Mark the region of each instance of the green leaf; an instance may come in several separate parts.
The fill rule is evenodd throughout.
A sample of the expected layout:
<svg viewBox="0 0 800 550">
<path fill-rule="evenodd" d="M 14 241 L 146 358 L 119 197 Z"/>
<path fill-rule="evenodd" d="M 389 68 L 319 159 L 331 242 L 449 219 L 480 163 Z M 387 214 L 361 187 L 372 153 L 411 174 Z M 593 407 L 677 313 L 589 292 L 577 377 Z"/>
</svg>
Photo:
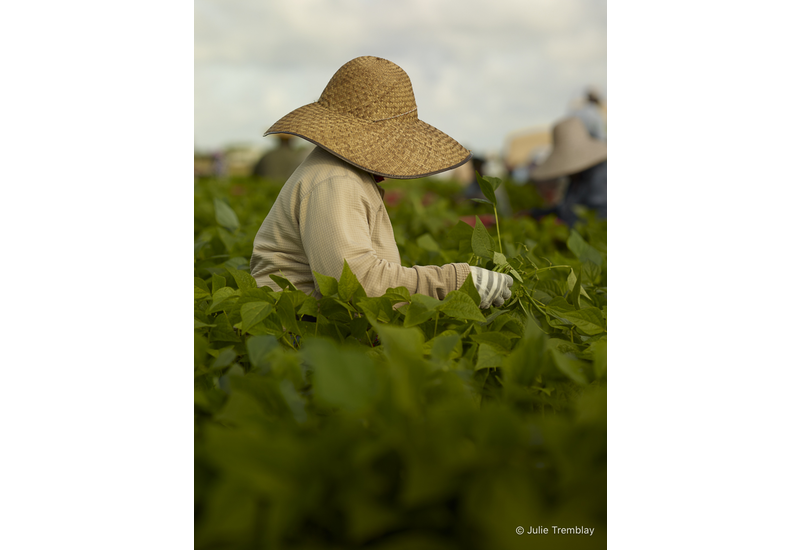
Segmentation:
<svg viewBox="0 0 800 550">
<path fill-rule="evenodd" d="M 472 236 L 471 244 L 474 253 L 479 256 L 491 260 L 493 257 L 494 246 L 491 238 L 485 227 L 477 216 L 475 216 L 476 222 Z"/>
<path fill-rule="evenodd" d="M 294 306 L 291 297 L 285 293 L 283 293 L 276 304 L 274 309 L 277 311 L 279 319 L 283 327 L 294 334 L 301 335 L 302 332 L 299 326 L 298 327 Z"/>
<path fill-rule="evenodd" d="M 363 288 L 356 277 L 351 270 L 346 260 L 345 259 L 342 272 L 339 280 L 337 289 L 339 297 L 346 302 L 351 300 L 356 292 L 361 288 L 363 292 Z"/>
<path fill-rule="evenodd" d="M 435 306 L 437 310 L 455 319 L 485 322 L 485 317 L 470 295 L 460 290 L 450 292 L 442 302 Z"/>
<path fill-rule="evenodd" d="M 206 315 L 204 313 L 201 309 L 197 308 L 194 311 L 194 317 L 195 321 L 198 321 L 202 323 L 210 323 L 211 319 Z"/>
<path fill-rule="evenodd" d="M 569 293 L 569 300 L 577 311 L 580 307 L 581 273 L 576 277 L 573 269 L 570 270 L 567 280 L 567 285 L 570 290 Z"/>
<path fill-rule="evenodd" d="M 395 316 L 395 310 L 393 309 L 391 300 L 385 296 L 379 297 L 363 298 L 357 301 L 357 309 L 363 313 L 368 313 L 376 319 L 389 324 Z"/>
<path fill-rule="evenodd" d="M 241 330 L 244 332 L 249 332 L 252 327 L 266 318 L 275 308 L 272 304 L 262 301 L 257 301 L 243 304 L 240 312 L 242 319 Z"/>
<path fill-rule="evenodd" d="M 570 315 L 576 312 L 575 307 L 564 298 L 560 296 L 557 296 L 552 298 L 545 308 L 545 312 L 553 317 L 553 319 L 558 320 L 563 325 L 571 325 L 575 324 L 569 319 Z"/>
<path fill-rule="evenodd" d="M 403 326 L 406 327 L 412 327 L 420 324 L 432 318 L 437 313 L 436 308 L 442 303 L 438 300 L 427 295 L 417 294 L 413 294 L 411 298 L 410 306 L 407 311 Z"/>
<path fill-rule="evenodd" d="M 512 341 L 506 336 L 499 332 L 493 332 L 491 331 L 478 334 L 472 334 L 469 338 L 474 341 L 481 344 L 490 344 L 501 350 L 509 351 L 512 346 Z"/>
<path fill-rule="evenodd" d="M 532 319 L 528 319 L 523 337 L 514 350 L 507 358 L 505 365 L 510 380 L 524 387 L 531 386 L 544 367 L 544 355 L 547 343 L 547 337 Z"/>
<path fill-rule="evenodd" d="M 540 302 L 544 303 L 546 306 L 554 297 L 550 294 L 542 291 L 537 288 L 532 294 L 532 297 Z"/>
<path fill-rule="evenodd" d="M 580 271 L 576 279 L 576 277 L 573 270 L 571 268 L 567 281 L 568 287 L 571 289 L 570 294 L 570 299 L 576 310 L 580 309 L 580 295 L 586 293 L 581 291 L 583 290 L 581 286 L 581 273 Z"/>
<path fill-rule="evenodd" d="M 519 315 L 519 310 L 515 310 L 511 314 L 500 317 L 492 324 L 492 329 L 498 331 L 502 330 L 510 332 L 519 337 L 524 336 L 526 324 L 521 319 L 522 315 Z"/>
<path fill-rule="evenodd" d="M 581 270 L 585 279 L 590 283 L 588 284 L 596 285 L 600 284 L 602 277 L 602 268 L 598 265 L 592 262 L 587 261 L 582 263 Z"/>
<path fill-rule="evenodd" d="M 480 306 L 481 299 L 479 294 L 474 284 L 472 276 L 471 269 L 468 274 L 467 278 L 462 286 L 458 290 L 468 295 L 473 301 L 476 306 Z"/>
<path fill-rule="evenodd" d="M 376 400 L 379 388 L 377 370 L 368 357 L 359 351 L 340 348 L 328 340 L 309 338 L 306 342 L 302 354 L 313 368 L 313 383 L 315 390 L 315 398 L 329 405 L 350 411 L 356 411 L 364 409 Z"/>
<path fill-rule="evenodd" d="M 406 328 L 396 326 L 372 323 L 380 338 L 382 344 L 388 357 L 396 359 L 401 362 L 417 361 L 422 358 L 424 338 L 423 334 L 418 327 Z"/>
<path fill-rule="evenodd" d="M 256 367 L 263 367 L 267 366 L 267 357 L 271 351 L 280 347 L 277 338 L 273 335 L 260 335 L 250 337 L 246 343 L 248 354 L 251 364 Z"/>
<path fill-rule="evenodd" d="M 491 345 L 479 344 L 478 351 L 478 358 L 475 367 L 475 371 L 488 368 L 497 368 L 502 366 L 504 355 Z"/>
<path fill-rule="evenodd" d="M 600 378 L 606 375 L 607 365 L 607 342 L 604 340 L 600 340 L 592 343 L 587 351 L 591 351 L 593 358 L 593 365 L 595 378 Z"/>
<path fill-rule="evenodd" d="M 252 289 L 240 290 L 240 297 L 239 304 L 243 305 L 244 303 L 258 301 L 266 301 L 274 304 L 280 295 L 280 292 L 275 292 L 267 286 Z"/>
<path fill-rule="evenodd" d="M 440 250 L 439 245 L 429 233 L 425 233 L 417 239 L 417 245 L 424 250 L 431 252 L 439 252 Z"/>
<path fill-rule="evenodd" d="M 287 379 L 282 379 L 279 386 L 281 394 L 298 424 L 306 423 L 307 418 L 307 414 L 305 410 L 305 402 L 304 400 L 297 391 L 291 381 Z"/>
<path fill-rule="evenodd" d="M 475 202 L 480 203 L 486 204 L 494 206 L 494 205 L 495 204 L 490 201 L 485 199 L 475 198 L 470 199 Z"/>
<path fill-rule="evenodd" d="M 548 340 L 547 345 L 549 349 L 554 349 L 562 353 L 572 353 L 577 356 L 583 354 L 581 346 L 575 343 L 559 338 L 552 337 Z"/>
<path fill-rule="evenodd" d="M 592 306 L 578 310 L 564 313 L 562 316 L 575 325 L 580 332 L 590 336 L 592 335 L 601 334 L 606 331 L 605 322 L 601 311 L 597 308 Z"/>
<path fill-rule="evenodd" d="M 326 318 L 322 312 L 320 312 L 315 316 L 316 321 L 312 324 L 309 324 L 306 328 L 306 334 L 322 337 L 327 337 L 337 341 L 343 341 L 344 339 L 340 332 L 338 334 L 334 322 Z"/>
<path fill-rule="evenodd" d="M 228 348 L 229 349 L 222 350 L 218 356 L 214 361 L 211 366 L 212 370 L 222 369 L 230 365 L 234 361 L 236 357 L 236 353 L 232 349 Z"/>
<path fill-rule="evenodd" d="M 237 215 L 229 205 L 218 197 L 213 200 L 216 221 L 219 225 L 231 231 L 236 231 L 239 227 L 239 221 Z"/>
<path fill-rule="evenodd" d="M 358 312 L 353 307 L 339 299 L 338 294 L 334 296 L 325 296 L 319 300 L 319 309 L 318 320 L 320 316 L 333 321 L 340 321 L 345 323 L 349 323 L 351 319 L 351 312 Z"/>
<path fill-rule="evenodd" d="M 550 355 L 557 369 L 575 382 L 582 385 L 588 384 L 588 381 L 584 372 L 584 362 L 579 360 L 570 358 L 555 349 L 549 349 Z"/>
<path fill-rule="evenodd" d="M 508 312 L 508 310 L 497 309 L 485 318 L 483 322 L 479 323 L 482 326 L 487 326 L 503 314 Z M 505 323 L 501 323 L 500 327 Z M 508 320 L 506 318 L 506 323 Z"/>
<path fill-rule="evenodd" d="M 475 366 L 475 358 L 477 354 L 478 346 L 469 346 L 458 361 L 458 369 L 463 370 L 470 371 L 474 370 Z M 482 376 L 481 385 L 482 385 L 486 378 L 486 376 Z M 488 374 L 488 371 L 485 371 L 485 374 Z M 478 377 L 476 375 L 476 382 Z"/>
<path fill-rule="evenodd" d="M 472 237 L 474 230 L 470 225 L 461 220 L 446 234 L 445 242 L 457 249 L 462 241 L 471 242 Z"/>
<path fill-rule="evenodd" d="M 388 298 L 393 304 L 401 302 L 410 302 L 411 299 L 409 291 L 406 287 L 394 287 L 386 290 L 384 297 Z"/>
<path fill-rule="evenodd" d="M 216 291 L 213 295 L 212 301 L 205 313 L 207 314 L 223 310 L 226 303 L 231 303 L 240 297 L 240 291 L 229 287 L 223 287 Z"/>
<path fill-rule="evenodd" d="M 503 181 L 501 178 L 488 176 L 481 176 L 483 180 L 489 184 L 492 188 L 494 190 L 498 189 L 502 185 Z"/>
<path fill-rule="evenodd" d="M 209 337 L 209 342 L 233 342 L 237 343 L 241 342 L 241 338 L 234 332 L 227 315 L 223 312 L 215 317 L 214 322 L 216 326 L 212 328 Z"/>
<path fill-rule="evenodd" d="M 371 327 L 371 326 L 368 320 L 365 316 L 360 316 L 353 319 L 350 324 L 350 328 L 351 336 L 356 339 L 362 341 L 362 343 L 368 343 L 368 341 L 363 339 L 367 338 L 367 332 Z"/>
<path fill-rule="evenodd" d="M 245 271 L 249 273 L 250 265 L 250 260 L 241 256 L 237 256 L 232 258 L 231 258 L 224 263 L 221 267 L 230 268 L 236 270 L 241 270 Z"/>
<path fill-rule="evenodd" d="M 195 299 L 202 299 L 211 296 L 208 286 L 204 280 L 198 277 L 194 277 L 194 295 Z"/>
<path fill-rule="evenodd" d="M 320 274 L 314 271 L 313 273 L 319 287 L 322 296 L 338 296 L 338 281 L 333 277 Z"/>
<path fill-rule="evenodd" d="M 304 315 L 308 315 L 316 317 L 318 313 L 318 301 L 312 296 L 307 296 L 301 305 L 297 310 L 297 315 L 302 317 Z"/>
<path fill-rule="evenodd" d="M 236 236 L 232 232 L 227 229 L 223 227 L 217 227 L 213 229 L 215 229 L 216 234 L 225 247 L 226 251 L 230 252 L 236 247 L 238 240 Z"/>
<path fill-rule="evenodd" d="M 269 276 L 283 291 L 288 289 L 293 291 L 298 289 L 287 279 L 274 274 L 270 274 Z"/>
<path fill-rule="evenodd" d="M 602 254 L 596 249 L 590 245 L 582 238 L 578 232 L 572 229 L 569 237 L 567 241 L 567 246 L 581 262 L 588 261 L 592 262 L 599 266 L 602 266 L 603 260 Z"/>
<path fill-rule="evenodd" d="M 254 278 L 249 274 L 251 273 L 241 270 L 234 269 L 227 267 L 227 271 L 231 274 L 240 290 L 254 289 L 257 288 L 257 284 Z"/>
<path fill-rule="evenodd" d="M 199 319 L 195 318 L 194 321 L 194 327 L 195 329 L 202 328 L 214 327 L 217 325 L 213 324 L 210 324 Z"/>
<path fill-rule="evenodd" d="M 492 205 L 497 205 L 497 200 L 494 192 L 498 185 L 495 185 L 493 181 L 489 181 L 497 178 L 485 178 L 476 171 L 476 177 L 481 190 L 484 195 Z"/>
<path fill-rule="evenodd" d="M 214 294 L 220 289 L 227 286 L 227 283 L 225 277 L 215 274 L 212 277 L 212 288 L 211 293 Z"/>
<path fill-rule="evenodd" d="M 208 341 L 198 332 L 194 332 L 194 365 L 197 367 L 204 367 L 209 356 L 205 353 L 208 348 Z"/>
<path fill-rule="evenodd" d="M 288 418 L 291 414 L 279 391 L 277 381 L 261 376 L 232 376 L 227 378 L 228 386 L 231 392 L 228 400 L 215 419 L 224 425 L 230 425 L 253 428 L 271 419 Z M 232 467 L 237 468 L 234 464 L 243 459 L 253 462 L 254 456 L 243 456 L 241 449 L 231 454 L 240 455 L 235 458 L 229 455 L 226 464 L 228 468 Z M 233 450 L 227 446 L 222 452 L 229 453 Z M 243 438 L 239 435 L 239 441 L 244 442 L 252 438 Z M 238 467 L 244 466 L 240 461 Z M 220 380 L 221 388 L 224 380 Z M 207 446 L 218 445 L 219 442 Z"/>
<path fill-rule="evenodd" d="M 296 309 L 305 303 L 310 296 L 299 290 L 286 290 L 282 291 L 283 295 L 288 296 L 292 304 L 292 308 Z M 281 297 L 281 293 L 277 293 L 278 295 L 275 302 Z"/>
<path fill-rule="evenodd" d="M 565 291 L 563 284 L 559 281 L 549 279 L 547 280 L 543 280 L 538 282 L 536 288 L 540 291 L 545 292 L 553 297 L 562 297 Z"/>
<path fill-rule="evenodd" d="M 508 262 L 504 254 L 498 252 L 494 252 L 492 260 L 495 265 L 499 267 L 500 267 L 507 264 Z"/>
<path fill-rule="evenodd" d="M 427 295 L 421 294 L 415 294 L 411 296 L 411 304 L 422 304 L 425 310 L 434 310 L 438 308 L 442 303 L 442 301 Z"/>
<path fill-rule="evenodd" d="M 444 362 L 460 357 L 463 348 L 460 334 L 451 330 L 446 330 L 429 341 L 425 343 L 424 350 L 429 351 L 433 359 Z"/>
<path fill-rule="evenodd" d="M 201 250 L 210 242 L 207 239 L 200 238 L 195 241 L 194 246 L 194 253 L 197 259 L 202 256 Z"/>
</svg>

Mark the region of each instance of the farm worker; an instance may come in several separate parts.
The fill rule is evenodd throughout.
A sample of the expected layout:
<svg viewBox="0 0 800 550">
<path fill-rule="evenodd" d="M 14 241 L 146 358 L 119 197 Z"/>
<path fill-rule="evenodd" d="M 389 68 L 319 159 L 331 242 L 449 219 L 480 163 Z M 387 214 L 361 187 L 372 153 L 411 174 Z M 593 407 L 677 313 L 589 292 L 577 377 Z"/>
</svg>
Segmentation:
<svg viewBox="0 0 800 550">
<path fill-rule="evenodd" d="M 481 307 L 499 306 L 510 297 L 513 280 L 507 275 L 462 263 L 452 263 L 441 266 L 402 266 L 391 223 L 383 203 L 384 189 L 378 185 L 384 178 L 403 179 L 420 178 L 455 168 L 469 160 L 472 154 L 449 136 L 418 119 L 417 109 L 410 79 L 400 67 L 385 59 L 374 57 L 358 57 L 343 65 L 333 76 L 317 101 L 292 111 L 270 127 L 264 135 L 280 133 L 295 135 L 317 145 L 286 182 L 256 235 L 250 268 L 258 285 L 281 289 L 268 275 L 280 275 L 308 294 L 321 297 L 313 271 L 339 279 L 345 260 L 369 296 L 382 296 L 388 288 L 399 287 L 440 299 L 463 285 L 470 272 L 481 299 Z"/>
<path fill-rule="evenodd" d="M 599 95 L 594 89 L 590 88 L 586 91 L 585 102 L 580 108 L 574 110 L 569 116 L 574 116 L 578 118 L 583 122 L 592 138 L 606 141 L 606 124 L 604 115 L 601 106 Z"/>
<path fill-rule="evenodd" d="M 562 201 L 551 208 L 529 210 L 528 214 L 534 217 L 538 217 L 553 213 L 571 227 L 579 218 L 573 210 L 574 205 L 581 205 L 595 211 L 598 218 L 605 219 L 607 214 L 607 147 L 606 142 L 592 138 L 581 120 L 576 117 L 568 117 L 554 125 L 552 132 L 553 150 L 545 161 L 532 170 L 530 176 L 533 181 L 540 182 L 552 181 L 565 176 L 569 181 Z"/>
</svg>

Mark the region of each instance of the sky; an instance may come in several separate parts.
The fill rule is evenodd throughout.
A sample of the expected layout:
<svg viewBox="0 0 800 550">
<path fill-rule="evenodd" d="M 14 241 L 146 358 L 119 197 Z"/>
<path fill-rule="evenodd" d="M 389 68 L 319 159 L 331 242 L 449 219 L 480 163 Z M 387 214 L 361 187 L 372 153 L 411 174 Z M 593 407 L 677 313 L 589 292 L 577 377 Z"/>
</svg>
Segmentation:
<svg viewBox="0 0 800 550">
<path fill-rule="evenodd" d="M 210 151 L 237 144 L 269 148 L 271 139 L 262 137 L 264 131 L 285 114 L 317 99 L 336 70 L 352 58 L 369 55 L 386 58 L 403 68 L 411 79 L 420 119 L 447 133 L 475 153 L 486 154 L 502 150 L 509 134 L 536 128 L 546 129 L 568 113 L 571 104 L 580 99 L 590 84 L 606 99 L 606 2 L 602 0 L 411 0 L 405 1 L 373 0 L 195 0 L 194 24 L 195 150 Z"/>
</svg>

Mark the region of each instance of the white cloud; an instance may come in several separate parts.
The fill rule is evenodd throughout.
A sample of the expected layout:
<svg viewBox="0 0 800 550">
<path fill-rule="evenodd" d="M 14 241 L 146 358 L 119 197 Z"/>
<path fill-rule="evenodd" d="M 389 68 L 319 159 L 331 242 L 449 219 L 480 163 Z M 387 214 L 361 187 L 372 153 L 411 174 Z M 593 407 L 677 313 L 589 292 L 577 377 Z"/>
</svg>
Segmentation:
<svg viewBox="0 0 800 550">
<path fill-rule="evenodd" d="M 317 99 L 332 75 L 342 64 L 359 55 L 378 55 L 399 64 L 410 75 L 422 118 L 475 150 L 501 149 L 506 134 L 523 127 L 549 124 L 565 113 L 569 103 L 588 83 L 606 90 L 606 29 L 605 2 L 592 0 L 495 0 L 490 3 L 473 0 L 414 0 L 403 2 L 384 0 L 295 0 L 284 2 L 264 2 L 260 0 L 195 0 L 195 86 L 196 146 L 215 149 L 234 141 L 264 144 L 263 130 L 289 111 Z"/>
</svg>

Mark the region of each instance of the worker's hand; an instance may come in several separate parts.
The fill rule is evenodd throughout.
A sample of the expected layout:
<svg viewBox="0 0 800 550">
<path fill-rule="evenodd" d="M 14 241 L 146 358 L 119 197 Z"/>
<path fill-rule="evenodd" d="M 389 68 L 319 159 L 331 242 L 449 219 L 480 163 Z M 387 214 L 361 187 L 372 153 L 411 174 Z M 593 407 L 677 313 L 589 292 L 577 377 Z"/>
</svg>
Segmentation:
<svg viewBox="0 0 800 550">
<path fill-rule="evenodd" d="M 513 283 L 512 277 L 506 274 L 491 271 L 480 267 L 470 266 L 470 269 L 474 284 L 481 298 L 480 308 L 485 309 L 491 306 L 500 307 L 511 295 L 511 287 Z"/>
</svg>

